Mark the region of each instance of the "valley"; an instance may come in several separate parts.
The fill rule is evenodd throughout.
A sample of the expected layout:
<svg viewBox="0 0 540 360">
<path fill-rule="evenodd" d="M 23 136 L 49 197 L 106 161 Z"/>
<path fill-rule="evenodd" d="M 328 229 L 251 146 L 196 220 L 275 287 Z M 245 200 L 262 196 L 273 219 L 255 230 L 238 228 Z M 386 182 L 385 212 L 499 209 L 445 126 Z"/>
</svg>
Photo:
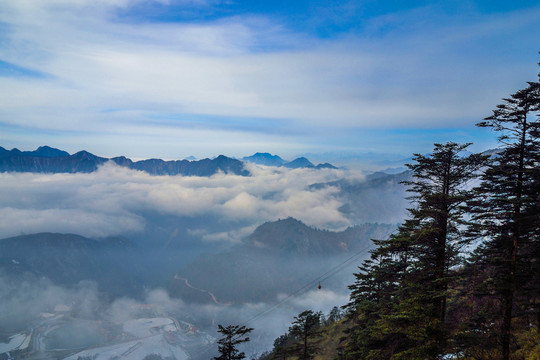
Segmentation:
<svg viewBox="0 0 540 360">
<path fill-rule="evenodd" d="M 91 319 L 72 317 L 71 306 L 62 304 L 58 304 L 52 312 L 40 313 L 41 320 L 25 332 L 12 335 L 8 344 L 0 344 L 0 359 L 63 359 L 70 360 L 83 359 L 144 358 L 148 355 L 159 356 L 164 359 L 175 359 L 182 360 L 190 358 L 190 353 L 195 353 L 201 348 L 213 342 L 213 338 L 197 330 L 194 325 L 181 320 L 182 314 L 168 314 L 158 307 L 150 304 L 132 306 L 130 318 L 123 321 L 113 321 L 107 318 Z"/>
<path fill-rule="evenodd" d="M 250 174 L 217 172 L 204 175 L 166 175 L 147 169 L 142 172 L 132 168 L 136 162 L 105 162 L 101 157 L 72 155 L 51 147 L 42 147 L 32 152 L 3 151 L 4 163 L 18 161 L 39 166 L 39 171 L 24 166 L 22 172 L 2 170 L 0 190 L 4 195 L 0 208 L 6 213 L 33 214 L 28 220 L 23 217 L 15 218 L 3 231 L 9 234 L 9 228 L 50 230 L 2 238 L 0 242 L 0 304 L 11 312 L 0 317 L 1 358 L 48 359 L 108 359 L 120 356 L 141 358 L 152 353 L 165 359 L 207 359 L 215 349 L 216 324 L 254 319 L 265 326 L 255 332 L 251 351 L 268 347 L 274 337 L 278 335 L 295 312 L 315 301 L 325 312 L 343 300 L 358 262 L 367 255 L 372 239 L 383 239 L 393 232 L 404 208 L 399 199 L 406 189 L 398 184 L 407 174 L 380 174 L 369 176 L 323 164 L 317 167 L 305 159 L 288 164 L 272 155 L 260 153 L 238 163 Z M 311 285 L 276 308 L 282 300 L 351 257 L 356 257 L 322 282 L 322 290 Z M 63 214 L 75 218 L 49 217 L 48 213 Z M 397 220 L 394 224 L 382 223 L 387 217 Z M 84 168 L 89 160 L 97 166 Z M 78 222 L 81 216 L 92 221 Z M 206 349 L 201 354 L 192 349 Z M 364 217 L 373 222 L 361 222 Z"/>
</svg>

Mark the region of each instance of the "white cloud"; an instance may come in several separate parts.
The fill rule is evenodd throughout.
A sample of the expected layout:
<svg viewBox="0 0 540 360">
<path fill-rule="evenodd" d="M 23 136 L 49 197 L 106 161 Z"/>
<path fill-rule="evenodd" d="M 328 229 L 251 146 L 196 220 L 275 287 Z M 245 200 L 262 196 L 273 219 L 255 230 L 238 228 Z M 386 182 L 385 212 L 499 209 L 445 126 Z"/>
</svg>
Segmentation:
<svg viewBox="0 0 540 360">
<path fill-rule="evenodd" d="M 43 232 L 67 232 L 96 237 L 143 230 L 148 220 L 142 214 L 149 211 L 153 214 L 182 217 L 215 216 L 222 221 L 233 224 L 237 221 L 242 221 L 238 227 L 218 234 L 208 233 L 208 229 L 191 229 L 192 234 L 198 234 L 204 239 L 215 241 L 219 240 L 236 241 L 249 234 L 255 227 L 263 222 L 292 216 L 310 225 L 322 228 L 340 229 L 351 223 L 338 209 L 343 204 L 334 198 L 336 190 L 332 188 L 310 189 L 312 183 L 336 180 L 346 174 L 340 170 L 325 170 L 272 168 L 249 165 L 252 176 L 248 177 L 220 174 L 209 177 L 155 176 L 121 167 L 109 162 L 93 173 L 63 174 L 0 173 L 0 217 L 4 220 L 0 235 L 4 237 L 26 233 Z M 352 171 L 348 176 L 358 177 Z"/>
<path fill-rule="evenodd" d="M 243 227 L 233 229 L 228 231 L 216 232 L 212 232 L 205 228 L 189 229 L 187 231 L 189 234 L 200 238 L 205 241 L 212 242 L 224 242 L 238 243 L 247 236 L 251 234 L 256 228 L 258 224 L 255 223 L 251 225 Z"/>
<path fill-rule="evenodd" d="M 118 234 L 124 232 L 143 230 L 145 220 L 133 214 L 111 216 L 104 212 L 97 213 L 83 209 L 25 209 L 6 207 L 0 209 L 0 217 L 2 218 L 3 228 L 0 232 L 0 236 L 4 237 L 16 235 L 43 232 L 75 233 L 93 237 L 104 237 L 113 234 Z"/>
<path fill-rule="evenodd" d="M 212 22 L 184 23 L 133 23 L 118 21 L 114 11 L 129 8 L 144 1 L 80 1 L 53 0 L 47 1 L 8 1 L 0 4 L 0 20 L 7 29 L 2 36 L 6 46 L 0 47 L 0 59 L 50 75 L 44 79 L 0 77 L 0 102 L 3 121 L 14 125 L 40 129 L 111 132 L 130 124 L 135 134 L 144 135 L 147 127 L 173 114 L 182 114 L 257 118 L 259 122 L 274 122 L 283 119 L 304 128 L 307 134 L 314 129 L 333 127 L 439 127 L 469 124 L 471 117 L 481 118 L 497 99 L 509 90 L 501 87 L 517 75 L 501 69 L 510 67 L 507 62 L 482 63 L 468 58 L 466 50 L 506 37 L 506 32 L 527 32 L 540 16 L 538 9 L 490 17 L 475 16 L 472 25 L 441 15 L 429 7 L 372 20 L 372 28 L 398 28 L 384 36 L 351 35 L 325 41 L 307 37 L 268 19 L 239 16 Z M 186 1 L 187 6 L 207 6 L 206 1 Z M 126 118 L 115 116 L 110 110 L 126 111 Z M 512 71 L 523 71 L 520 63 L 515 62 Z M 286 46 L 271 48 L 266 46 L 276 43 L 282 44 L 285 40 Z M 156 130 L 161 136 L 167 136 L 168 128 Z M 181 129 L 187 126 L 180 120 L 175 125 Z M 248 126 L 246 131 L 257 131 Z"/>
<path fill-rule="evenodd" d="M 306 310 L 310 309 L 314 311 L 320 311 L 326 314 L 335 306 L 341 306 L 346 304 L 349 299 L 349 294 L 345 292 L 343 293 L 338 293 L 324 288 L 319 290 L 313 290 L 306 293 L 301 297 L 292 299 L 291 302 L 297 308 Z M 281 295 L 282 298 L 285 295 Z"/>
</svg>

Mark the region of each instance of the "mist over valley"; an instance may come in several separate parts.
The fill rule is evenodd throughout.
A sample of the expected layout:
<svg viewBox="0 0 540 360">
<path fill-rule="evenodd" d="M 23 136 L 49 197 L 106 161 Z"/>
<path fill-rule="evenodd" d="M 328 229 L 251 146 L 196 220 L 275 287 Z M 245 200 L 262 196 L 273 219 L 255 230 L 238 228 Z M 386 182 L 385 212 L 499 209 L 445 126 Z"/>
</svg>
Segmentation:
<svg viewBox="0 0 540 360">
<path fill-rule="evenodd" d="M 203 359 L 212 355 L 216 324 L 249 321 L 256 327 L 250 349 L 255 353 L 270 346 L 274 338 L 284 332 L 293 316 L 308 307 L 326 312 L 347 302 L 347 287 L 352 281 L 352 274 L 371 246 L 371 238 L 384 238 L 394 231 L 405 212 L 405 187 L 399 184 L 408 174 L 365 173 L 323 164 L 316 166 L 305 159 L 290 165 L 283 160 L 269 165 L 261 163 L 276 156 L 261 153 L 239 160 L 220 157 L 205 162 L 202 173 L 176 174 L 132 165 L 149 163 L 114 160 L 78 153 L 74 155 L 49 147 L 41 147 L 34 151 L 5 150 L 2 154 L 0 180 L 2 227 L 0 231 L 0 280 L 2 284 L 0 334 L 4 358 L 9 353 L 31 359 L 95 356 L 108 359 L 132 349 L 134 358 L 154 353 L 164 357 Z M 199 160 L 186 161 L 195 170 L 200 164 Z M 314 284 L 309 283 L 329 271 L 329 275 Z M 156 159 L 151 164 L 175 164 Z M 224 170 L 223 163 L 236 165 Z M 147 340 L 135 346 L 141 337 Z"/>
</svg>

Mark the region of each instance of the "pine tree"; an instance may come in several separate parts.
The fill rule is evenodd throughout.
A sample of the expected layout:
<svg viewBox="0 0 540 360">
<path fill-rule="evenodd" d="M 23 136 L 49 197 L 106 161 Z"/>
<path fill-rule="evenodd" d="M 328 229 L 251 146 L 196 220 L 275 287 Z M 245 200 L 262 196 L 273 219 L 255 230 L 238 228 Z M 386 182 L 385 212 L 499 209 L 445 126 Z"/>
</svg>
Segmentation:
<svg viewBox="0 0 540 360">
<path fill-rule="evenodd" d="M 214 357 L 214 360 L 240 360 L 245 358 L 245 354 L 237 349 L 237 345 L 248 341 L 251 339 L 247 336 L 254 328 L 247 328 L 244 326 L 234 325 L 230 325 L 224 328 L 222 325 L 218 325 L 218 332 L 222 333 L 223 337 L 218 340 L 218 350 L 221 355 L 218 357 Z"/>
<path fill-rule="evenodd" d="M 538 313 L 538 263 L 539 201 L 538 183 L 540 176 L 540 122 L 537 114 L 540 109 L 540 83 L 531 81 L 527 87 L 514 93 L 495 109 L 492 114 L 476 125 L 483 127 L 488 127 L 500 133 L 499 141 L 503 147 L 484 172 L 481 185 L 476 189 L 482 200 L 470 203 L 475 222 L 472 233 L 488 240 L 483 250 L 483 256 L 490 262 L 494 276 L 490 280 L 492 291 L 498 295 L 501 301 L 500 338 L 502 359 L 508 360 L 511 354 L 512 332 L 512 322 L 516 310 L 523 311 L 524 307 L 519 307 L 518 297 L 525 296 L 521 305 L 532 300 Z M 526 290 L 527 284 L 537 284 Z"/>
<path fill-rule="evenodd" d="M 355 304 L 365 318 L 362 326 L 363 344 L 359 348 L 360 353 L 368 349 L 365 359 L 437 358 L 446 351 L 447 329 L 446 319 L 449 286 L 453 280 L 452 268 L 460 263 L 459 253 L 464 243 L 461 234 L 465 202 L 471 198 L 471 191 L 467 189 L 467 183 L 474 178 L 485 157 L 480 155 L 461 156 L 469 144 L 462 145 L 450 142 L 446 144 L 436 144 L 433 153 L 427 156 L 415 154 L 414 159 L 416 163 L 408 165 L 414 175 L 413 180 L 405 182 L 414 195 L 409 198 L 417 205 L 409 210 L 411 216 L 387 241 L 378 241 L 376 250 L 372 252 L 372 258 L 357 276 L 357 282 L 353 285 L 351 303 Z"/>
<path fill-rule="evenodd" d="M 495 278 L 492 264 L 485 255 L 486 244 L 479 243 L 474 250 L 467 258 L 464 264 L 457 272 L 458 279 L 453 299 L 449 313 L 456 325 L 452 337 L 455 351 L 462 355 L 464 359 L 490 360 L 500 358 L 500 338 L 497 331 L 493 331 L 495 321 L 499 318 L 498 313 L 500 299 L 494 296 L 493 285 Z"/>
<path fill-rule="evenodd" d="M 285 333 L 287 334 L 282 335 L 275 339 L 273 346 L 272 354 L 272 359 L 277 360 L 286 360 L 289 355 L 291 351 L 292 339 L 289 333 Z"/>
<path fill-rule="evenodd" d="M 330 311 L 327 317 L 326 324 L 331 324 L 340 321 L 343 317 L 343 311 L 339 308 L 336 306 L 334 306 Z"/>
<path fill-rule="evenodd" d="M 353 324 L 351 332 L 352 341 L 347 345 L 343 355 L 343 359 L 387 359 L 403 345 L 406 339 L 400 332 L 391 327 L 382 326 L 386 318 L 392 314 L 395 303 L 395 297 L 407 264 L 406 252 L 409 238 L 401 236 L 406 232 L 406 223 L 400 227 L 398 234 L 393 235 L 387 240 L 373 240 L 376 246 L 371 252 L 371 257 L 359 267 L 359 272 L 354 274 L 356 281 L 348 288 L 351 290 L 350 301 L 345 307 L 349 311 L 348 318 Z"/>
<path fill-rule="evenodd" d="M 294 318 L 292 325 L 289 330 L 289 334 L 297 340 L 298 340 L 297 354 L 300 360 L 308 360 L 313 358 L 316 347 L 312 342 L 320 336 L 320 330 L 319 332 L 321 312 L 314 312 L 310 310 L 304 311 Z"/>
</svg>

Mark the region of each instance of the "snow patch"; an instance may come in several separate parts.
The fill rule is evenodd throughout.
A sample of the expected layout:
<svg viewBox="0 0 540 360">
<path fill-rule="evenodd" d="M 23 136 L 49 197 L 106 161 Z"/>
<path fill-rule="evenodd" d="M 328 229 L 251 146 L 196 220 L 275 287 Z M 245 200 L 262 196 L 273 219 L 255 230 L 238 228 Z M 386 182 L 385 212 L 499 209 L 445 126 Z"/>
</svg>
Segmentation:
<svg viewBox="0 0 540 360">
<path fill-rule="evenodd" d="M 88 357 L 97 360 L 108 360 L 113 358 L 132 359 L 143 359 L 146 355 L 155 354 L 164 357 L 171 357 L 177 360 L 188 360 L 189 358 L 187 354 L 181 349 L 168 343 L 162 334 L 152 336 L 148 337 L 110 346 L 86 350 L 65 358 L 64 360 L 76 360 L 80 358 Z"/>
<path fill-rule="evenodd" d="M 23 333 L 19 333 L 11 336 L 8 343 L 0 343 L 0 354 L 16 350 L 22 350 L 27 348 L 29 344 L 31 336 Z"/>
</svg>

